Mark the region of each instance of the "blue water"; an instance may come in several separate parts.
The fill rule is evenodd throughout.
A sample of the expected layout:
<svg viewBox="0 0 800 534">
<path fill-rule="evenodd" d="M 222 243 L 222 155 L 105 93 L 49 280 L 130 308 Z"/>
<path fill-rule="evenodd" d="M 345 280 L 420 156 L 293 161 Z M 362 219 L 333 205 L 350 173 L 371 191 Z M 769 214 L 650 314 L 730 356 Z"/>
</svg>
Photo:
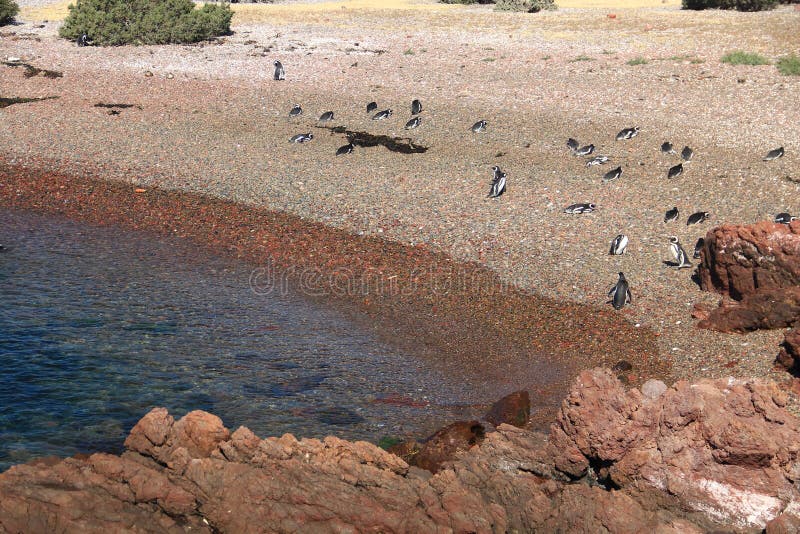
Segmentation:
<svg viewBox="0 0 800 534">
<path fill-rule="evenodd" d="M 94 227 L 58 218 L 0 210 L 0 309 L 0 470 L 35 457 L 100 451 L 119 452 L 130 428 L 151 408 L 164 405 L 176 417 L 196 408 L 216 413 L 230 429 L 245 425 L 262 437 L 290 432 L 311 438 L 334 434 L 347 438 L 377 441 L 380 437 L 415 435 L 470 413 L 467 404 L 488 400 L 471 398 L 476 392 L 411 354 L 379 342 L 373 333 L 353 324 L 341 312 L 293 295 L 258 295 L 248 287 L 253 265 L 208 254 L 184 241 L 106 227 Z M 422 407 L 380 401 L 394 396 L 430 404 Z"/>
</svg>

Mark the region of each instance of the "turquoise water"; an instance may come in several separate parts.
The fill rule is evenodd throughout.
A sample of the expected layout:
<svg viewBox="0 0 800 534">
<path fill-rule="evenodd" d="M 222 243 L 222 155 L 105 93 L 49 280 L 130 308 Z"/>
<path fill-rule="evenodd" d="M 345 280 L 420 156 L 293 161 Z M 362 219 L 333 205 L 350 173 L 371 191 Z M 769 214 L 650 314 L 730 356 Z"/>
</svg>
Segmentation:
<svg viewBox="0 0 800 534">
<path fill-rule="evenodd" d="M 345 438 L 376 441 L 382 436 L 415 435 L 470 413 L 468 404 L 487 400 L 473 398 L 476 391 L 412 355 L 379 342 L 373 333 L 353 324 L 341 312 L 293 295 L 258 295 L 248 287 L 253 265 L 211 255 L 184 241 L 106 227 L 94 227 L 58 218 L 0 210 L 0 337 L 0 470 L 35 457 L 102 451 L 119 452 L 130 428 L 151 408 L 164 405 L 176 417 L 196 408 L 216 413 L 230 429 L 244 424 L 262 437 L 290 432 L 298 436 L 319 437 L 332 433 Z"/>
</svg>

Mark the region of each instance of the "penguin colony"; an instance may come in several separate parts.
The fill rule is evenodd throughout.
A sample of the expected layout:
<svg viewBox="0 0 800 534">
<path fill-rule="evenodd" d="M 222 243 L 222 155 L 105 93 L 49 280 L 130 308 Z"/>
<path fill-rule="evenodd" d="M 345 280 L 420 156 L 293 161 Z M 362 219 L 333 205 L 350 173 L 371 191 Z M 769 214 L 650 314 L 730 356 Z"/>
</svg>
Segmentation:
<svg viewBox="0 0 800 534">
<path fill-rule="evenodd" d="M 619 310 L 633 301 L 630 286 L 623 272 L 619 272 L 617 281 L 608 293 L 612 306 Z M 669 250 L 673 261 L 665 263 L 679 269 L 694 267 L 679 240 L 678 236 L 669 236 Z M 488 198 L 497 199 L 506 192 L 507 174 L 498 166 L 493 166 L 491 183 Z M 694 150 L 688 146 L 684 146 L 680 153 L 682 161 L 668 168 L 666 178 L 672 180 L 680 177 L 685 171 L 684 165 L 689 164 L 694 156 Z M 568 138 L 566 145 L 574 157 L 583 157 L 592 155 L 596 148 L 594 144 L 581 145 L 575 138 Z M 422 123 L 421 113 L 424 107 L 419 99 L 414 99 L 411 103 L 411 117 L 405 124 L 405 130 L 417 129 Z M 594 212 L 597 208 L 596 203 L 580 202 L 569 205 L 562 211 L 566 214 L 577 215 Z M 619 233 L 610 243 L 609 255 L 624 255 L 629 241 L 629 236 Z M 374 121 L 386 120 L 391 118 L 394 112 L 391 108 L 379 112 L 377 102 L 371 101 L 366 106 L 366 111 Z M 615 141 L 624 141 L 632 139 L 640 133 L 641 127 L 635 126 L 622 129 L 615 136 Z M 690 226 L 703 223 L 711 217 L 710 212 L 699 211 L 691 214 L 687 219 L 686 225 Z M 602 181 L 605 183 L 619 179 L 623 173 L 622 166 L 617 167 L 603 174 Z M 604 155 L 597 155 L 586 161 L 585 167 L 593 167 L 603 165 L 609 161 L 611 157 Z M 664 225 L 677 221 L 680 215 L 678 207 L 674 206 L 666 211 L 664 217 Z M 798 218 L 786 212 L 774 215 L 774 223 L 789 224 Z M 768 152 L 761 160 L 772 161 L 784 156 L 784 147 L 779 147 Z M 289 142 L 300 144 L 310 142 L 314 136 L 310 133 L 301 133 L 291 137 Z M 285 70 L 280 61 L 276 60 L 273 78 L 276 82 L 285 80 Z M 660 146 L 660 152 L 667 156 L 678 155 L 672 143 L 666 140 Z M 485 120 L 479 120 L 472 125 L 470 129 L 474 134 L 485 132 L 489 123 Z M 692 259 L 699 259 L 705 243 L 701 236 L 696 242 L 693 250 Z M 336 149 L 336 156 L 351 154 L 356 148 L 351 142 Z M 319 124 L 334 121 L 334 111 L 325 111 L 318 120 Z M 288 113 L 290 118 L 299 116 L 303 112 L 300 104 L 295 104 Z"/>
</svg>

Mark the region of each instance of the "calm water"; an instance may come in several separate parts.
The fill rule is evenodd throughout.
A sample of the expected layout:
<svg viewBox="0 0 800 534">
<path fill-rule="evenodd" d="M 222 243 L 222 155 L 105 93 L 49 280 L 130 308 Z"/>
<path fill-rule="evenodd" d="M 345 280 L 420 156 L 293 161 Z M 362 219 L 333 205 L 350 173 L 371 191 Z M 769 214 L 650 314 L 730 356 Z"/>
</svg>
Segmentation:
<svg viewBox="0 0 800 534">
<path fill-rule="evenodd" d="M 99 228 L 50 217 L 0 210 L 0 276 L 0 470 L 40 455 L 68 456 L 77 452 L 120 451 L 127 432 L 151 407 L 164 406 L 176 417 L 198 408 L 218 414 L 230 429 L 244 424 L 262 437 L 290 432 L 300 436 L 334 435 L 375 441 L 381 437 L 416 433 L 464 414 L 464 405 L 480 400 L 466 397 L 464 383 L 444 375 L 413 356 L 378 342 L 372 333 L 352 324 L 341 313 L 295 296 L 262 296 L 248 289 L 251 265 L 203 253 L 186 242 L 111 228 Z M 431 403 L 428 407 L 408 406 L 390 400 L 396 397 Z"/>
</svg>

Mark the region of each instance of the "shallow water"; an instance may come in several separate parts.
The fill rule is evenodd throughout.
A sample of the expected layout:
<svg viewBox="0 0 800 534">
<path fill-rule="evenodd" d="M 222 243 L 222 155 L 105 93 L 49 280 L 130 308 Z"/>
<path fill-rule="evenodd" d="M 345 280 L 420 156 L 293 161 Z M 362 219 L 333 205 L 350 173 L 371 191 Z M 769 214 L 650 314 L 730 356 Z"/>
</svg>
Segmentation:
<svg viewBox="0 0 800 534">
<path fill-rule="evenodd" d="M 216 413 L 230 429 L 244 424 L 262 437 L 290 432 L 298 436 L 319 437 L 332 433 L 345 438 L 375 441 L 384 436 L 414 435 L 471 413 L 469 404 L 488 400 L 475 398 L 476 391 L 414 356 L 382 343 L 363 326 L 357 326 L 341 312 L 293 295 L 258 295 L 248 287 L 253 265 L 211 255 L 184 241 L 106 227 L 96 227 L 57 218 L 0 210 L 0 309 L 0 470 L 35 457 L 100 451 L 119 452 L 130 427 L 151 408 L 164 405 L 176 417 L 196 408 Z"/>
</svg>

